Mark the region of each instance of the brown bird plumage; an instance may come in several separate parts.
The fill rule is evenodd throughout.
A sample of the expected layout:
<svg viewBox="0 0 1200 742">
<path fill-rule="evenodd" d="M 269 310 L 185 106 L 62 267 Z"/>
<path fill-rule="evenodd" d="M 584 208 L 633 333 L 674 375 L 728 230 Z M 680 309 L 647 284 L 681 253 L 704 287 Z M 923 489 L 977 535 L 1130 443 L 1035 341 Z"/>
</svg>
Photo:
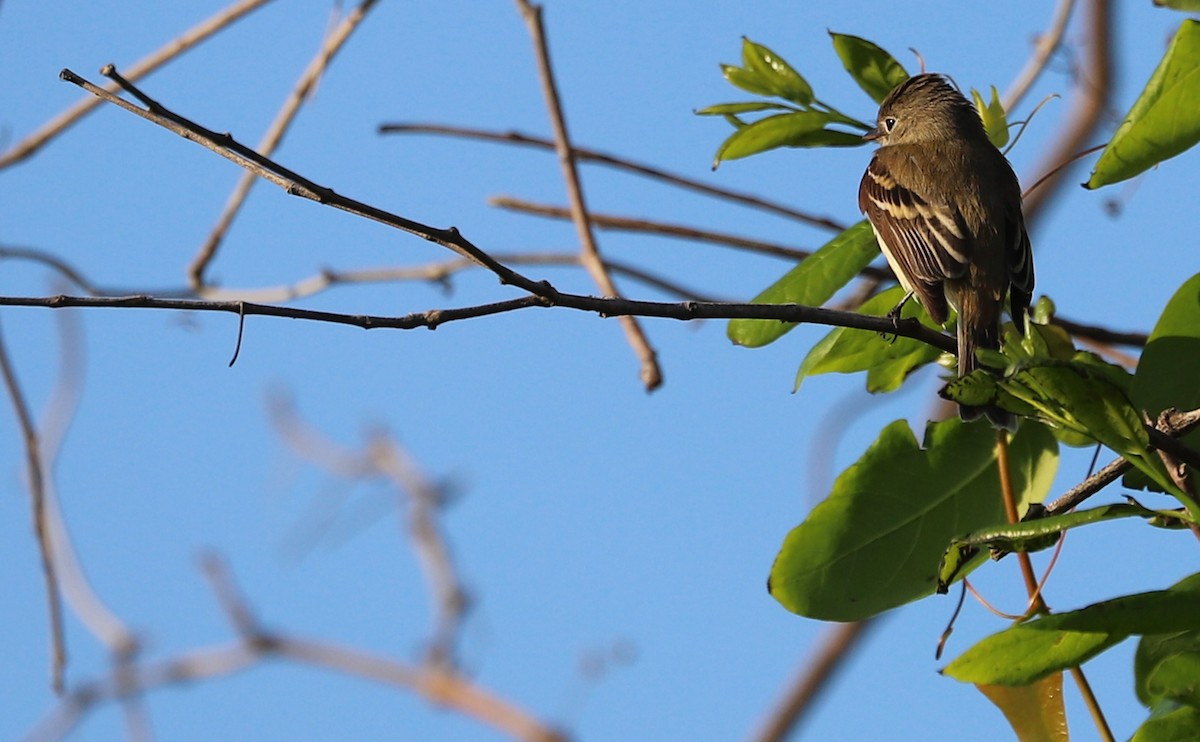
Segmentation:
<svg viewBox="0 0 1200 742">
<path fill-rule="evenodd" d="M 1010 313 L 1021 332 L 1035 282 L 1031 251 L 1021 208 L 1019 181 L 1002 153 L 990 143 L 976 108 L 939 74 L 919 74 L 898 85 L 880 105 L 877 128 L 863 137 L 881 143 L 859 185 L 858 204 L 872 225 L 882 251 L 904 288 L 913 294 L 936 322 L 945 323 L 952 307 L 958 312 L 958 370 L 960 377 L 976 369 L 975 348 L 998 349 L 1001 314 L 1006 295 L 1010 297 Z M 1014 417 L 996 408 L 960 408 L 963 419 L 974 419 L 985 413 L 994 424 L 1011 429 L 1015 427 Z"/>
</svg>

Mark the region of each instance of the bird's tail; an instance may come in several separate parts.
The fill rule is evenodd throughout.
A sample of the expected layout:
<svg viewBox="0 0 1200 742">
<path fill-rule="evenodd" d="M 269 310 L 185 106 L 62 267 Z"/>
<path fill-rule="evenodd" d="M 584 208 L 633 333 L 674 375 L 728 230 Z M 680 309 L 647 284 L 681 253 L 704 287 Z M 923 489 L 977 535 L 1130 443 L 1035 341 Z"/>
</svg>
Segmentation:
<svg viewBox="0 0 1200 742">
<path fill-rule="evenodd" d="M 957 330 L 958 358 L 958 376 L 966 376 L 978 367 L 975 351 L 979 348 L 999 350 L 1000 313 L 1001 305 L 999 301 L 992 301 L 976 292 L 966 291 L 959 294 Z M 993 405 L 979 406 L 959 405 L 960 417 L 965 421 L 972 421 L 984 416 L 996 428 L 1015 432 L 1017 425 L 1016 417 L 1011 413 Z"/>
</svg>

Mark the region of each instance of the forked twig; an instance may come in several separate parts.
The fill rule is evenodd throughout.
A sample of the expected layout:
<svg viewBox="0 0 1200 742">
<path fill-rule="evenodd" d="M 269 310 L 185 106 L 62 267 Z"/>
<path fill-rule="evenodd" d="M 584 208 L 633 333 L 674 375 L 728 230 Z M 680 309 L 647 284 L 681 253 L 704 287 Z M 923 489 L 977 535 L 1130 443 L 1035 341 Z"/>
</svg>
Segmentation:
<svg viewBox="0 0 1200 742">
<path fill-rule="evenodd" d="M 363 0 L 327 37 L 319 50 L 299 78 L 264 136 L 257 149 L 263 156 L 270 156 L 281 142 L 304 102 L 310 95 L 330 63 L 370 10 L 377 0 Z M 206 287 L 204 273 L 214 258 L 224 237 L 257 178 L 247 171 L 240 178 L 215 226 L 188 268 L 189 284 L 202 296 Z"/>
<path fill-rule="evenodd" d="M 271 0 L 240 0 L 190 29 L 179 37 L 130 66 L 127 71 L 127 77 L 131 80 L 137 80 L 159 68 Z M 0 170 L 28 158 L 99 105 L 101 101 L 93 96 L 81 100 L 51 120 L 0 156 Z M 119 88 L 114 84 L 108 87 L 112 93 Z"/>
</svg>

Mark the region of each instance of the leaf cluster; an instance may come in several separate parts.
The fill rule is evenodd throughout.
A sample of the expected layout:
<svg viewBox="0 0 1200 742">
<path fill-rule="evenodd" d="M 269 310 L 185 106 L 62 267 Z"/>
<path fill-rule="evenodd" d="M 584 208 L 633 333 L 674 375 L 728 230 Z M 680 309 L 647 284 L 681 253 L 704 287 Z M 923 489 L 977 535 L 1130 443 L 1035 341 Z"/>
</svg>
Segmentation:
<svg viewBox="0 0 1200 742">
<path fill-rule="evenodd" d="M 996 558 L 1013 551 L 1034 551 L 1052 546 L 1067 529 L 1132 518 L 1159 528 L 1196 528 L 1200 523 L 1193 468 L 1166 465 L 1152 438 L 1151 424 L 1163 410 L 1200 407 L 1200 273 L 1186 281 L 1167 304 L 1133 373 L 1075 347 L 1069 334 L 1054 323 L 1054 304 L 1042 297 L 1021 334 L 1010 324 L 1004 328 L 1003 351 L 979 351 L 980 369 L 963 378 L 951 378 L 940 392 L 947 400 L 970 405 L 993 405 L 1015 413 L 1022 422 L 1008 449 L 1009 479 L 1023 522 L 1008 524 L 1001 499 L 996 436 L 986 423 L 951 420 L 927 425 L 921 441 L 903 420 L 888 425 L 861 457 L 838 477 L 830 493 L 786 536 L 769 574 L 769 591 L 784 607 L 805 617 L 839 621 L 861 620 L 945 589 L 984 562 L 985 548 Z M 1004 710 L 1024 740 L 1061 725 L 1061 699 L 1043 709 L 1044 700 L 1061 692 L 1061 674 L 1130 636 L 1141 636 L 1135 666 L 1138 698 L 1152 711 L 1136 740 L 1200 738 L 1200 573 L 1171 588 L 1117 598 L 1078 610 L 1022 621 L 974 646 L 944 669 L 947 676 L 976 684 Z M 847 116 L 818 98 L 808 81 L 772 49 L 744 38 L 741 66 L 722 65 L 723 76 L 734 86 L 768 100 L 720 104 L 697 112 L 724 117 L 736 130 L 717 148 L 714 164 L 782 147 L 854 146 L 872 125 Z M 1200 21 L 1185 19 L 1156 71 L 1098 161 L 1087 187 L 1094 188 L 1135 175 L 1200 142 Z M 794 387 L 815 374 L 863 372 L 868 391 L 893 392 L 916 370 L 945 358 L 937 348 L 907 337 L 886 339 L 865 330 L 835 328 L 813 346 L 799 364 Z M 1104 446 L 1134 467 L 1124 485 L 1166 493 L 1177 500 L 1177 508 L 1149 508 L 1133 500 L 1045 517 L 1045 508 L 1062 446 Z M 829 301 L 877 257 L 874 234 L 865 220 L 840 233 L 758 295 L 754 302 L 820 304 Z M 830 32 L 835 52 L 854 82 L 877 103 L 909 74 L 889 53 L 863 38 Z M 759 348 L 783 337 L 794 325 L 760 320 L 732 320 L 727 334 L 735 344 Z M 993 144 L 1000 148 L 1009 142 L 1007 116 L 993 86 L 989 96 L 970 91 Z M 892 286 L 867 299 L 857 311 L 880 316 L 897 304 L 904 292 Z M 939 329 L 919 306 L 911 302 L 896 319 Z M 1193 451 L 1200 450 L 1200 430 L 1180 440 Z"/>
</svg>

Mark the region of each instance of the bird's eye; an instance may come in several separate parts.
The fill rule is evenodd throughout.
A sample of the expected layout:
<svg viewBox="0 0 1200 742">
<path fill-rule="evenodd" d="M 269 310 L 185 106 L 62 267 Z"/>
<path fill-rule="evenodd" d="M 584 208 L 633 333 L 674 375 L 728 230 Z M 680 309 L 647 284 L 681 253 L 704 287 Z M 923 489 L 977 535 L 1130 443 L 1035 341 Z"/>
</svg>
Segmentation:
<svg viewBox="0 0 1200 742">
<path fill-rule="evenodd" d="M 894 128 L 897 122 L 895 118 L 891 117 L 888 117 L 883 120 L 884 128 L 890 133 Z"/>
</svg>

